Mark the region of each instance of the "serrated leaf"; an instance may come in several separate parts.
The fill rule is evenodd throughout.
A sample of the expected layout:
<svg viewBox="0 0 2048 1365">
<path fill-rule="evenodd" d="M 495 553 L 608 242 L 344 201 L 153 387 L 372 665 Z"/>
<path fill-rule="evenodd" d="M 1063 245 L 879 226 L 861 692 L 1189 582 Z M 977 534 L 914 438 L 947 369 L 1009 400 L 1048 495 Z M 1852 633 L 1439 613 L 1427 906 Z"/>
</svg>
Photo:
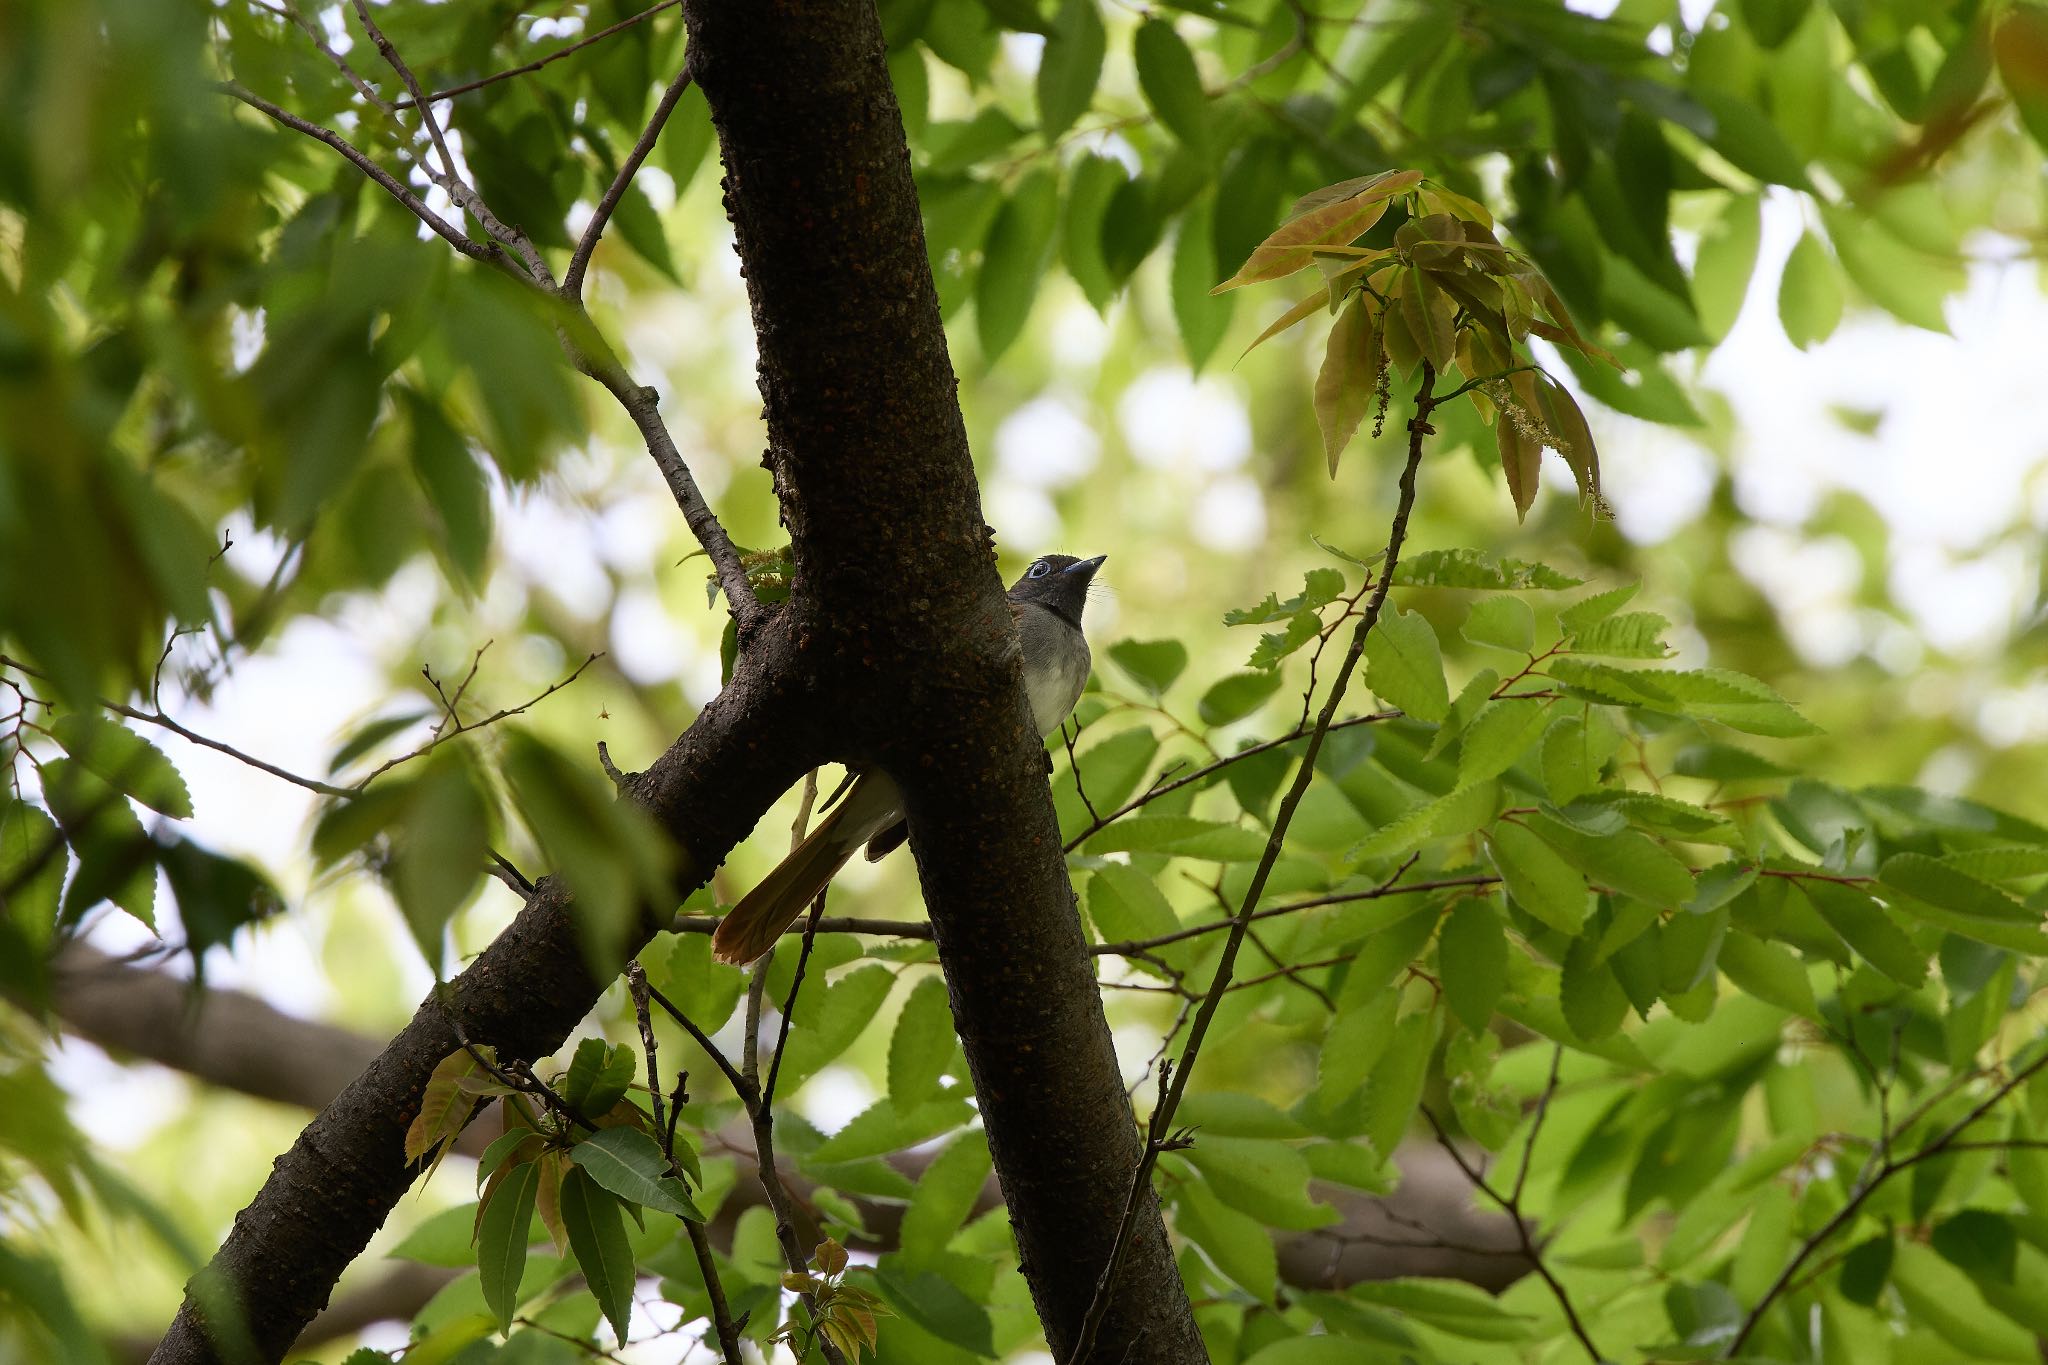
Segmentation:
<svg viewBox="0 0 2048 1365">
<path fill-rule="evenodd" d="M 1070 275 L 1099 314 L 1105 311 L 1117 292 L 1118 282 L 1105 259 L 1103 240 L 1104 220 L 1114 194 L 1130 179 L 1123 166 L 1114 159 L 1090 152 L 1077 159 L 1070 174 L 1060 238 L 1060 255 Z M 1092 10 L 1092 0 L 1068 0 L 1069 4 L 1088 5 Z"/>
<path fill-rule="evenodd" d="M 1432 1010 L 1409 1015 L 1396 1025 L 1393 1036 L 1368 1080 L 1362 1119 L 1363 1136 L 1384 1159 L 1390 1159 L 1418 1109 L 1439 1029 L 1439 1016 Z"/>
<path fill-rule="evenodd" d="M 952 1056 L 956 1044 L 944 980 L 933 974 L 918 982 L 906 999 L 891 1036 L 887 1060 L 888 1095 L 900 1110 L 910 1110 L 939 1094 L 939 1080 Z"/>
<path fill-rule="evenodd" d="M 1787 338 L 1802 351 L 1830 337 L 1842 318 L 1844 302 L 1838 269 L 1817 237 L 1810 231 L 1803 232 L 1787 259 L 1781 279 L 1778 300 L 1779 316 Z"/>
<path fill-rule="evenodd" d="M 1675 909 L 1688 903 L 1696 891 L 1692 874 L 1684 862 L 1647 837 L 1630 829 L 1594 836 L 1540 814 L 1528 817 L 1529 827 L 1567 861 L 1580 870 L 1591 881 L 1660 908 Z"/>
<path fill-rule="evenodd" d="M 2040 913 L 2026 909 L 1993 886 L 1933 858 L 1917 853 L 1900 853 L 1886 860 L 1879 871 L 1883 883 L 1938 908 L 1972 919 L 2015 924 L 2039 924 Z"/>
<path fill-rule="evenodd" d="M 1280 279 L 1311 266 L 1316 247 L 1350 244 L 1371 228 L 1385 212 L 1389 198 L 1413 188 L 1422 178 L 1418 171 L 1387 172 L 1329 188 L 1336 192 L 1330 200 L 1304 208 L 1298 203 L 1294 215 L 1255 249 L 1245 264 L 1231 279 L 1217 286 L 1218 293 L 1247 284 Z"/>
<path fill-rule="evenodd" d="M 1583 412 L 1573 395 L 1546 373 L 1536 377 L 1543 418 L 1561 456 L 1573 472 L 1582 499 L 1596 504 L 1602 492 L 1598 450 Z"/>
<path fill-rule="evenodd" d="M 481 1291 L 501 1333 L 508 1332 L 519 1300 L 519 1289 L 527 1258 L 528 1240 L 539 1179 L 539 1167 L 530 1161 L 510 1168 L 482 1208 L 475 1249 Z"/>
<path fill-rule="evenodd" d="M 1559 980 L 1559 1003 L 1566 1022 L 1577 1037 L 1588 1042 L 1596 1042 L 1614 1033 L 1627 1013 L 1630 1001 L 1609 963 L 1599 960 L 1596 945 L 1589 939 L 1579 939 L 1572 944 L 1563 964 Z"/>
<path fill-rule="evenodd" d="M 1815 879 L 1800 883 L 1800 888 L 1823 920 L 1872 966 L 1908 989 L 1916 989 L 1924 982 L 1927 971 L 1926 957 L 1871 896 L 1846 885 Z"/>
<path fill-rule="evenodd" d="M 1206 153 L 1209 141 L 1207 97 L 1203 89 L 1192 53 L 1170 22 L 1154 16 L 1141 23 L 1132 43 L 1141 92 L 1156 115 L 1184 144 L 1199 154 Z"/>
<path fill-rule="evenodd" d="M 1419 614 L 1396 611 L 1382 615 L 1366 642 L 1366 683 L 1376 695 L 1416 719 L 1433 722 L 1445 719 L 1450 701 L 1439 645 L 1433 627 Z"/>
<path fill-rule="evenodd" d="M 1517 653 L 1527 653 L 1534 643 L 1534 615 L 1528 604 L 1520 597 L 1498 596 L 1483 599 L 1474 603 L 1461 630 L 1463 637 L 1472 643 L 1486 645 Z"/>
<path fill-rule="evenodd" d="M 976 328 L 984 359 L 993 364 L 1021 334 L 1039 290 L 1043 265 L 1058 217 L 1058 184 L 1056 175 L 1046 168 L 1031 171 L 1003 198 L 983 246 L 983 263 L 975 282 Z"/>
<path fill-rule="evenodd" d="M 170 760 L 150 742 L 125 727 L 82 712 L 58 717 L 48 728 L 72 759 L 113 788 L 174 819 L 188 819 L 194 814 L 188 787 Z"/>
<path fill-rule="evenodd" d="M 1041 52 L 1036 78 L 1036 95 L 1040 118 L 1040 132 L 1049 145 L 1059 139 L 1090 106 L 1099 80 L 1106 50 L 1106 35 L 1095 0 L 1062 0 Z"/>
<path fill-rule="evenodd" d="M 1188 659 L 1187 646 L 1176 640 L 1137 641 L 1125 640 L 1112 645 L 1108 652 L 1110 658 L 1125 674 L 1155 698 L 1166 692 L 1185 669 Z"/>
<path fill-rule="evenodd" d="M 1449 368 L 1455 361 L 1454 303 L 1430 283 L 1430 277 L 1418 266 L 1412 265 L 1400 270 L 1397 300 L 1401 315 L 1416 343 L 1421 355 L 1441 372 Z"/>
<path fill-rule="evenodd" d="M 613 1195 L 600 1187 L 586 1170 L 579 1166 L 563 1175 L 559 1197 L 560 1216 L 566 1230 L 571 1251 L 603 1313 L 619 1340 L 627 1340 L 635 1279 L 634 1262 L 621 1205 Z"/>
<path fill-rule="evenodd" d="M 1393 1279 L 1367 1282 L 1352 1287 L 1350 1294 L 1357 1300 L 1394 1310 L 1406 1317 L 1450 1335 L 1478 1341 L 1511 1342 L 1530 1340 L 1535 1334 L 1536 1319 L 1508 1311 L 1483 1290 L 1447 1280 Z"/>
<path fill-rule="evenodd" d="M 1488 1027 L 1495 1005 L 1505 987 L 1508 947 L 1499 917 L 1490 899 L 1471 897 L 1460 902 L 1446 918 L 1439 933 L 1439 965 L 1446 1002 L 1459 1020 L 1476 1033 Z"/>
<path fill-rule="evenodd" d="M 876 1284 L 894 1312 L 942 1341 L 986 1359 L 996 1356 L 992 1323 L 987 1309 L 935 1270 L 911 1270 L 887 1258 L 872 1271 Z"/>
<path fill-rule="evenodd" d="M 1261 1221 L 1222 1203 L 1202 1180 L 1186 1180 L 1175 1187 L 1174 1229 L 1201 1250 L 1224 1274 L 1259 1301 L 1269 1302 L 1275 1293 L 1279 1262 L 1271 1234 Z"/>
<path fill-rule="evenodd" d="M 1247 661 L 1247 668 L 1262 670 L 1276 669 L 1280 663 L 1311 641 L 1318 638 L 1321 630 L 1321 618 L 1313 611 L 1303 610 L 1290 617 L 1285 632 L 1263 634 Z"/>
<path fill-rule="evenodd" d="M 1260 708 L 1278 689 L 1282 680 L 1278 671 L 1240 673 L 1227 676 L 1211 686 L 1197 702 L 1198 714 L 1203 723 L 1210 726 L 1223 726 L 1244 718 Z"/>
<path fill-rule="evenodd" d="M 1488 780 L 1511 768 L 1539 740 L 1548 721 L 1548 706 L 1543 700 L 1504 698 L 1489 701 L 1465 728 L 1461 738 L 1458 777 L 1460 786 Z"/>
<path fill-rule="evenodd" d="M 1574 657 L 1554 659 L 1548 670 L 1559 681 L 1610 702 L 1716 722 L 1749 733 L 1773 737 L 1795 737 L 1819 732 L 1768 685 L 1744 675 L 1717 669 L 1687 670 L 1626 670 Z"/>
<path fill-rule="evenodd" d="M 1661 637 L 1670 627 L 1669 621 L 1659 614 L 1648 612 L 1630 612 L 1611 616 L 1575 630 L 1570 637 L 1570 646 L 1574 652 L 1615 657 L 1658 659 L 1668 657 L 1671 652 Z"/>
<path fill-rule="evenodd" d="M 1257 830 L 1184 816 L 1163 815 L 1151 816 L 1140 815 L 1121 819 L 1089 838 L 1083 850 L 1091 855 L 1118 852 L 1147 852 L 1226 862 L 1258 860 L 1264 850 L 1267 836 Z"/>
<path fill-rule="evenodd" d="M 1495 424 L 1496 443 L 1502 470 L 1519 521 L 1524 519 L 1539 489 L 1542 448 L 1541 442 L 1504 412 Z"/>
<path fill-rule="evenodd" d="M 1737 987 L 1758 998 L 1793 1013 L 1818 1021 L 1820 1017 L 1805 967 L 1793 953 L 1781 945 L 1759 939 L 1738 928 L 1728 934 L 1720 946 L 1719 968 Z"/>
<path fill-rule="evenodd" d="M 1464 548 L 1424 551 L 1401 559 L 1392 579 L 1396 586 L 1436 587 L 1489 590 L 1560 590 L 1580 585 L 1584 581 L 1559 572 L 1544 565 L 1518 559 L 1497 557 L 1482 550 Z"/>
<path fill-rule="evenodd" d="M 696 1222 L 704 1221 L 681 1179 L 670 1173 L 667 1160 L 654 1138 L 632 1126 L 604 1127 L 570 1149 L 569 1159 L 601 1187 L 625 1201 Z"/>
<path fill-rule="evenodd" d="M 1340 456 L 1375 400 L 1382 354 L 1376 326 L 1377 312 L 1368 292 L 1360 291 L 1352 295 L 1332 327 L 1314 390 L 1313 403 L 1331 477 L 1336 475 Z"/>
<path fill-rule="evenodd" d="M 1309 1191 L 1310 1169 L 1305 1156 L 1294 1146 L 1279 1140 L 1200 1134 L 1194 1146 L 1180 1155 L 1206 1177 L 1213 1192 L 1226 1204 L 1260 1220 L 1269 1227 L 1304 1230 L 1340 1221 L 1332 1208 L 1311 1198 Z"/>
<path fill-rule="evenodd" d="M 911 1265 L 935 1262 L 974 1210 L 988 1180 L 991 1164 L 985 1140 L 975 1131 L 960 1134 L 927 1168 L 916 1184 L 899 1230 L 900 1254 Z"/>
<path fill-rule="evenodd" d="M 1577 935 L 1587 911 L 1587 888 L 1585 878 L 1542 839 L 1522 825 L 1504 820 L 1487 833 L 1486 844 L 1509 894 L 1522 909 L 1541 922 L 1567 935 Z"/>
</svg>

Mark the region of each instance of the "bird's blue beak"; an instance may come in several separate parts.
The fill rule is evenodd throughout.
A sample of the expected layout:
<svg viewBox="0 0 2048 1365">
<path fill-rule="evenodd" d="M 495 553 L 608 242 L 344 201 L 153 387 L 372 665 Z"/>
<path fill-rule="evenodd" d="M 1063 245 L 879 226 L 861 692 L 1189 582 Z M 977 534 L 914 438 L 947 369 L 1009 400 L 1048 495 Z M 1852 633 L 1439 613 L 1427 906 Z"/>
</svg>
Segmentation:
<svg viewBox="0 0 2048 1365">
<path fill-rule="evenodd" d="M 1106 559 L 1107 555 L 1100 555 L 1090 559 L 1078 561 L 1064 569 L 1062 574 L 1080 574 L 1084 576 L 1092 575 Z"/>
</svg>

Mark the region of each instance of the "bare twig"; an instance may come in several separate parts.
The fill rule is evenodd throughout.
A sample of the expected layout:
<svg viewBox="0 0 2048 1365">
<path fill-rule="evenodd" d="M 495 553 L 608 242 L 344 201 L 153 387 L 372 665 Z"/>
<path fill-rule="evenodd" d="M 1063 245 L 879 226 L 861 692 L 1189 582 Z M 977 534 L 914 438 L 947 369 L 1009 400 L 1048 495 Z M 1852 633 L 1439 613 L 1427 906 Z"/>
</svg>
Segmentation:
<svg viewBox="0 0 2048 1365">
<path fill-rule="evenodd" d="M 1565 1288 L 1548 1266 L 1535 1243 L 1529 1224 L 1520 1216 L 1518 1205 L 1521 1178 L 1518 1174 L 1516 1196 L 1504 1196 L 1488 1182 L 1483 1171 L 1469 1161 L 1428 1106 L 1422 1105 L 1420 1111 L 1436 1135 L 1439 1144 L 1474 1186 L 1508 1214 L 1520 1241 L 1522 1254 L 1550 1290 L 1563 1311 L 1569 1328 L 1596 1365 L 1607 1359 L 1591 1338 Z M 1553 1065 L 1551 1084 L 1547 1087 L 1535 1121 L 1539 1127 L 1557 1076 Z M 1533 1126 L 1529 1144 L 1532 1149 L 1536 1135 Z"/>
<path fill-rule="evenodd" d="M 267 0 L 251 0 L 252 5 L 284 19 L 302 32 L 316 49 L 334 65 L 362 97 L 388 114 L 395 107 L 382 98 L 371 84 L 356 71 L 346 58 L 329 44 L 320 28 L 304 17 L 293 2 L 271 3 Z"/>
<path fill-rule="evenodd" d="M 533 61 L 458 85 L 430 92 L 424 97 L 428 103 L 448 100 L 503 81 L 530 74 L 640 23 L 665 10 L 679 4 L 681 0 L 660 0 L 660 2 L 577 41 L 559 48 Z M 394 103 L 391 107 L 396 110 L 412 107 L 413 99 L 407 98 Z"/>
<path fill-rule="evenodd" d="M 637 958 L 628 962 L 625 974 L 635 1008 L 636 1020 L 644 1048 L 654 1124 L 671 1174 L 676 1173 L 673 1115 L 665 1114 L 659 1072 L 657 1045 L 650 1014 L 649 1000 L 652 989 Z M 714 1326 L 726 1365 L 742 1365 L 738 1326 L 733 1320 L 703 1224 L 684 1217 L 682 1221 L 709 1295 Z M 680 1109 L 683 1097 L 684 1076 L 679 1072 L 675 1109 Z"/>
<path fill-rule="evenodd" d="M 583 280 L 593 253 L 605 227 L 655 144 L 672 111 L 693 80 L 688 60 L 667 87 L 650 118 L 595 209 L 575 249 L 561 282 L 562 295 L 573 301 L 580 301 Z"/>
<path fill-rule="evenodd" d="M 1410 439 L 1381 576 L 1357 628 L 1308 741 L 1300 766 L 1279 807 L 1265 847 L 1224 944 L 1209 990 L 1196 1014 L 1170 1087 L 1162 1074 L 1162 1097 L 1148 1123 L 1147 1140 L 1128 1190 L 1118 1228 L 1068 1365 L 1085 1365 L 1113 1297 L 1115 1282 L 1155 1165 L 1201 1047 L 1229 985 L 1234 965 L 1273 867 L 1277 863 L 1291 821 L 1313 779 L 1315 760 L 1386 600 L 1399 559 L 1415 497 L 1417 475 L 1433 407 L 1434 368 L 1424 360 L 1409 429 Z"/>
<path fill-rule="evenodd" d="M 281 124 L 329 145 L 460 253 L 479 261 L 517 271 L 497 243 L 479 243 L 429 208 L 419 196 L 389 174 L 337 132 L 294 115 L 233 81 L 219 83 L 218 89 Z"/>
<path fill-rule="evenodd" d="M 1918 1164 L 1961 1148 L 1958 1138 L 2013 1092 L 2048 1065 L 2048 1049 L 2044 1049 L 2038 1057 L 2014 1072 L 1968 1112 L 1915 1151 L 1905 1156 L 1887 1156 L 1854 1188 L 1840 1210 L 1819 1229 L 1803 1241 L 1776 1278 L 1754 1304 L 1728 1345 L 1725 1355 L 1729 1358 L 1737 1357 L 1771 1305 L 1785 1292 L 1806 1262 L 1838 1232 L 1853 1222 L 1869 1199 L 1893 1176 Z M 1879 1150 L 1888 1150 L 1892 1139 L 1886 1136 Z"/>
<path fill-rule="evenodd" d="M 387 761 L 373 770 L 354 785 L 353 792 L 359 792 L 377 777 L 403 764 L 425 755 L 461 734 L 469 734 L 508 718 L 522 714 L 548 697 L 572 684 L 594 663 L 603 656 L 601 652 L 592 652 L 566 676 L 530 699 L 516 706 L 502 709 L 480 720 L 448 732 L 435 734 L 427 743 Z"/>
</svg>

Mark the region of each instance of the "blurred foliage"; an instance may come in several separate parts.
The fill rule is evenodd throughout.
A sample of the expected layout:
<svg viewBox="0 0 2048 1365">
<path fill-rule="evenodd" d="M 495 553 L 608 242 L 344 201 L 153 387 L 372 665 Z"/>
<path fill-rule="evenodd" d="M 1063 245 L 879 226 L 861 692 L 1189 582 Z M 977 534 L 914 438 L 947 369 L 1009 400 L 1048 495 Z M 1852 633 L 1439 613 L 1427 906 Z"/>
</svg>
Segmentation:
<svg viewBox="0 0 2048 1365">
<path fill-rule="evenodd" d="M 1699 515 L 1647 546 L 1553 495 L 1530 443 L 1487 431 L 1484 403 L 1438 415 L 1415 526 L 1364 680 L 1389 716 L 1333 733 L 1269 889 L 1274 903 L 1184 1109 L 1197 1143 L 1162 1160 L 1160 1190 L 1217 1361 L 1583 1358 L 1556 1294 L 1532 1276 L 1495 1299 L 1440 1281 L 1283 1288 L 1272 1239 L 1329 1223 L 1333 1191 L 1385 1189 L 1423 1107 L 1512 1180 L 1586 1336 L 1616 1358 L 1698 1359 L 1742 1351 L 1779 1360 L 2034 1359 L 2048 1262 L 2048 1100 L 2036 1001 L 2048 852 L 2038 745 L 2002 742 L 1983 716 L 2025 700 L 2044 660 L 2039 610 L 1984 655 L 1947 657 L 1913 638 L 1886 520 L 1844 491 L 1777 533 L 1847 563 L 1852 647 L 1819 663 L 1742 547 L 1753 530 L 1724 459 L 1744 435 L 1699 366 L 1743 314 L 1769 213 L 1803 219 L 1770 308 L 1802 350 L 1873 310 L 1937 331 L 1988 242 L 2038 248 L 2048 210 L 2048 10 L 2028 2 L 1625 0 L 1601 19 L 1538 0 L 1170 3 L 1141 14 L 1082 0 L 885 0 L 881 17 L 992 520 L 1112 560 L 1098 676 L 1053 779 L 1089 930 L 1102 943 L 1187 936 L 1100 960 L 1133 1082 L 1213 968 L 1222 905 L 1241 892 L 1289 766 L 1322 644 L 1354 604 L 1383 530 L 1404 388 L 1385 435 L 1355 438 L 1376 310 L 1338 317 L 1338 374 L 1318 395 L 1309 327 L 1215 377 L 1271 321 L 1263 293 L 1213 292 L 1314 187 L 1415 170 L 1430 190 L 1334 244 L 1416 266 L 1405 369 L 1431 349 L 1428 216 L 1484 226 L 1559 297 L 1543 321 L 1588 343 L 1531 349 L 1556 380 L 1524 408 L 1586 407 L 1590 441 L 1714 454 Z M 326 1009 L 365 1028 L 402 1022 L 425 978 L 488 940 L 512 909 L 481 875 L 488 855 L 570 876 L 600 941 L 663 874 L 665 852 L 586 761 L 591 740 L 649 755 L 717 688 L 722 623 L 631 428 L 567 368 L 535 292 L 462 259 L 332 151 L 221 94 L 223 80 L 342 134 L 453 221 L 416 123 L 347 7 L 302 0 L 27 0 L 0 8 L 0 735 L 12 772 L 0 807 L 0 1106 L 0 1355 L 90 1361 L 113 1332 L 154 1329 L 297 1121 L 193 1094 L 96 1152 L 59 1087 L 42 1028 L 51 954 L 82 933 L 189 950 L 193 970 L 312 943 Z M 761 1207 L 740 1212 L 715 1265 L 753 1340 L 810 1333 L 779 1310 L 785 1287 L 842 1296 L 821 1331 L 895 1362 L 953 1362 L 1024 1350 L 1039 1339 L 1002 1211 L 972 1214 L 989 1166 L 928 944 L 823 935 L 791 1007 L 777 1130 L 823 1229 L 860 1252 L 870 1200 L 905 1210 L 890 1250 L 792 1270 Z M 692 1316 L 708 1291 L 676 1216 L 717 1215 L 741 1177 L 717 1135 L 741 1110 L 693 1041 L 656 1019 L 663 1062 L 699 1079 L 660 1148 L 636 1048 L 589 1040 L 541 1074 L 610 1127 L 526 1112 L 464 1206 L 445 1171 L 380 1250 L 466 1273 L 415 1318 L 412 1359 L 566 1361 L 621 1326 L 635 1273 Z M 683 55 L 673 6 L 397 2 L 375 13 L 431 89 L 474 184 L 558 263 Z M 689 91 L 610 225 L 591 284 L 592 317 L 664 397 L 676 439 L 741 544 L 778 543 L 752 387 L 749 319 L 719 211 L 709 110 Z M 735 1044 L 744 979 L 682 933 L 642 954 L 650 977 L 703 1031 Z M 318 752 L 222 804 L 224 759 L 160 725 L 260 715 Z M 834 910 L 909 915 L 901 860 L 850 879 Z M 377 676 L 338 700 L 320 681 L 323 631 L 346 638 Z M 774 860 L 764 839 L 688 908 L 711 910 Z M 2022 506 L 1980 551 L 2039 552 Z M 883 1158 L 943 1142 L 915 1184 Z M 1959 770 L 1975 801 L 1900 785 Z M 288 846 L 252 833 L 275 806 L 299 822 Z M 631 1038 L 631 1008 L 611 997 L 592 1028 Z M 771 1009 L 792 990 L 789 949 L 766 972 Z M 446 1085 L 474 1102 L 506 1082 L 474 1073 Z"/>
</svg>

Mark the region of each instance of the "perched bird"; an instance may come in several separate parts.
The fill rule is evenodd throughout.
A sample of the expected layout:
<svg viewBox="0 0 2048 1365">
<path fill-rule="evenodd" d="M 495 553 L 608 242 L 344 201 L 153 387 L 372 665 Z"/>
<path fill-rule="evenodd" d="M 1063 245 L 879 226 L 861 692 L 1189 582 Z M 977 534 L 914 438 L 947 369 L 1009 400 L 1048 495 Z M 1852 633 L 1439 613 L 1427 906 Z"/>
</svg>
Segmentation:
<svg viewBox="0 0 2048 1365">
<path fill-rule="evenodd" d="M 903 843 L 907 835 L 900 789 L 884 772 L 873 770 L 860 775 L 805 839 L 722 920 L 712 941 L 717 960 L 742 965 L 766 953 L 864 843 L 871 862 Z M 1090 673 L 1091 655 L 1080 625 L 1091 581 L 1106 555 L 1080 561 L 1067 555 L 1048 555 L 1036 560 L 1007 592 L 1021 644 L 1027 693 L 1034 723 L 1042 736 L 1058 728 L 1078 700 Z"/>
</svg>

